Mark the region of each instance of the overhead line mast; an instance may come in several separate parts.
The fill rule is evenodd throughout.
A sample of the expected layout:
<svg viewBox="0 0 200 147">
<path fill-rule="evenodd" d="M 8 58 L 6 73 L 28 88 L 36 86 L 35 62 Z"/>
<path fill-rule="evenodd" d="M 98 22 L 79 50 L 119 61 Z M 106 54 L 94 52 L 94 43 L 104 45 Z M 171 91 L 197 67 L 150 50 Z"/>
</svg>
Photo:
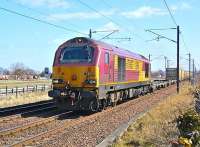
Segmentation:
<svg viewBox="0 0 200 147">
<path fill-rule="evenodd" d="M 146 30 L 146 31 L 151 33 L 155 35 L 160 38 L 163 38 L 167 40 L 177 44 L 177 74 L 176 79 L 177 77 L 176 81 L 177 79 L 177 93 L 179 93 L 180 89 L 180 83 L 179 85 L 180 81 L 179 73 L 180 71 L 180 67 L 179 63 L 180 59 L 180 55 L 179 51 L 180 53 L 179 44 L 179 40 L 180 30 L 178 29 L 180 29 L 178 25 L 177 28 L 167 28 L 170 29 L 176 29 L 177 31 L 177 40 L 176 41 L 165 36 L 157 33 L 151 30 L 161 30 L 159 29 L 150 29 Z"/>
</svg>

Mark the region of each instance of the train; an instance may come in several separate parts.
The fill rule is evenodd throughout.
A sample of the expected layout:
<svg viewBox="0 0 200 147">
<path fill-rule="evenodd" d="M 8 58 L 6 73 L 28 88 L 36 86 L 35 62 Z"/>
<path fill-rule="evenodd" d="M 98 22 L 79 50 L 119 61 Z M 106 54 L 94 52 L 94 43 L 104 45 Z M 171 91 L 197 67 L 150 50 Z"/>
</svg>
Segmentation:
<svg viewBox="0 0 200 147">
<path fill-rule="evenodd" d="M 94 112 L 105 109 L 108 106 L 115 106 L 118 102 L 137 97 L 153 91 L 152 84 L 150 76 L 150 61 L 144 56 L 103 42 L 84 37 L 77 37 L 67 41 L 60 45 L 56 51 L 53 64 L 52 81 L 53 89 L 48 92 L 48 95 L 54 99 L 56 104 L 59 109 L 72 110 L 76 111 L 77 110 L 90 111 Z"/>
<path fill-rule="evenodd" d="M 177 69 L 175 68 L 166 68 L 166 80 L 176 80 L 177 78 Z M 189 73 L 189 71 L 185 71 L 184 69 L 180 69 L 179 72 L 179 77 L 180 81 L 188 80 L 190 75 L 192 75 L 192 72 Z"/>
</svg>

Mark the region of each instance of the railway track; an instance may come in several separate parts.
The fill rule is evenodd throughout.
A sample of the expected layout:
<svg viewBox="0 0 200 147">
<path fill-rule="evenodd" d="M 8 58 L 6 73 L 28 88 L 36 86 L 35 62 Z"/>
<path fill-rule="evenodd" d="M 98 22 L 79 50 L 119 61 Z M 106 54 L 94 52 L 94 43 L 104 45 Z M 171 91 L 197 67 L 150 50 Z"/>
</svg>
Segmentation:
<svg viewBox="0 0 200 147">
<path fill-rule="evenodd" d="M 69 129 L 77 126 L 81 124 L 81 123 L 90 122 L 91 119 L 94 119 L 94 117 L 100 116 L 103 114 L 101 113 L 98 114 L 90 115 L 87 117 L 78 117 L 81 115 L 74 114 L 73 113 L 74 116 L 77 115 L 78 118 L 74 119 L 70 119 L 70 122 L 68 116 L 66 121 L 65 118 L 63 122 L 59 124 L 58 122 L 54 127 L 50 127 L 44 131 L 42 131 L 33 135 L 27 136 L 16 140 L 18 141 L 14 141 L 6 145 L 14 146 L 18 146 L 33 145 L 37 144 L 38 139 L 39 140 L 41 141 L 42 138 L 47 138 L 50 136 L 63 132 L 67 129 Z M 24 134 L 22 133 L 27 130 L 27 131 L 31 132 L 29 129 L 40 126 L 40 127 L 46 124 L 51 124 L 51 123 L 56 121 L 60 116 L 62 114 L 59 114 L 54 116 L 45 118 L 41 120 L 35 121 L 27 124 L 20 127 L 21 126 L 10 128 L 12 129 L 3 130 L 0 132 L 0 136 L 4 138 L 5 136 L 17 136 L 16 134 L 20 133 Z M 140 99 L 140 98 L 134 100 L 135 105 L 139 105 L 144 99 Z M 110 108 L 106 110 L 106 113 L 108 113 L 112 111 L 116 111 L 116 110 L 112 108 Z M 167 88 L 167 82 L 163 87 L 161 83 L 157 84 L 160 85 L 162 89 L 163 88 L 166 86 Z M 63 114 L 70 114 L 69 112 L 65 112 Z M 121 109 L 117 110 L 117 111 L 121 112 Z M 9 137 L 8 138 L 8 140 L 10 140 Z M 105 112 L 102 113 L 104 114 Z"/>
<path fill-rule="evenodd" d="M 107 112 L 100 113 L 96 113 L 93 115 L 91 115 L 77 119 L 74 119 L 69 122 L 70 121 L 68 121 L 64 123 L 60 126 L 54 128 L 41 133 L 34 136 L 32 136 L 28 138 L 26 138 L 18 142 L 12 143 L 14 144 L 10 145 L 16 147 L 21 146 L 19 147 L 28 145 L 33 146 L 37 146 L 37 140 L 41 140 L 41 138 L 47 138 L 52 135 L 62 133 L 60 132 L 65 132 L 66 129 L 75 128 L 77 127 L 78 128 L 77 126 L 86 122 L 91 122 L 89 123 L 95 122 L 95 119 L 99 118 L 97 117 L 102 117 L 104 114 L 106 117 L 110 117 L 108 116 L 110 112 L 114 113 L 118 113 L 122 110 L 120 109 L 116 109 L 110 108 L 105 111 Z M 135 103 L 134 105 L 138 107 L 137 105 L 139 105 L 144 99 L 140 99 L 140 98 L 138 99 L 134 99 Z M 144 98 L 146 96 L 142 97 Z M 113 111 L 115 112 L 112 112 Z"/>
<path fill-rule="evenodd" d="M 17 138 L 13 140 L 21 140 L 21 138 L 20 136 L 30 136 L 25 133 L 30 130 L 31 133 L 31 129 L 36 129 L 40 127 L 44 127 L 58 120 L 64 116 L 64 117 L 69 119 L 65 120 L 68 122 L 72 116 L 73 112 L 71 111 L 67 111 L 69 112 L 57 112 L 57 114 L 50 117 L 44 118 L 30 122 L 26 124 L 19 126 L 7 129 L 0 131 L 0 138 L 6 138 L 8 139 L 6 140 L 10 140 L 11 143 L 6 144 L 5 142 L 3 143 L 1 142 L 4 142 L 0 139 L 0 145 L 5 145 L 5 144 L 9 146 L 19 146 L 17 145 L 18 143 L 20 147 L 22 145 L 23 141 L 23 140 L 16 143 L 16 142 L 11 140 L 14 138 Z M 33 138 L 34 138 L 39 135 L 43 134 L 44 133 L 40 133 L 37 135 L 33 136 Z M 30 139 L 30 137 L 26 137 L 28 138 L 26 140 Z M 21 135 L 19 134 L 24 134 L 23 133 L 27 135 Z M 20 144 L 21 141 L 21 145 Z"/>
<path fill-rule="evenodd" d="M 22 126 L 20 126 L 4 130 L 0 131 L 0 136 L 3 136 L 13 134 L 17 132 L 25 130 L 29 128 L 44 124 L 49 123 L 55 120 L 61 116 L 61 115 L 68 114 L 69 114 L 73 111 L 68 111 L 70 112 L 66 112 L 60 113 L 56 115 L 46 118 L 36 121 L 31 122 Z"/>
<path fill-rule="evenodd" d="M 50 107 L 54 105 L 54 103 L 51 99 L 50 101 L 45 101 L 29 104 L 28 104 L 17 106 L 6 108 L 1 108 L 0 111 L 0 117 L 2 117 L 18 114 L 28 114 L 28 112 L 32 112 L 31 111 L 33 112 L 34 110 L 36 111 L 37 109 L 46 108 Z M 27 113 L 25 113 L 26 111 Z"/>
<path fill-rule="evenodd" d="M 82 122 L 90 120 L 90 117 L 92 116 L 89 116 L 85 118 L 84 117 L 70 120 L 71 121 L 66 121 L 60 125 L 56 127 L 43 132 L 38 134 L 24 139 L 20 141 L 14 143 L 9 146 L 16 147 L 20 147 L 32 144 L 33 143 L 35 143 L 35 141 L 41 138 L 45 138 L 51 135 L 59 133 L 63 131 L 68 128 L 75 126 L 81 123 Z M 78 117 L 81 115 L 76 115 L 76 114 L 74 115 Z M 67 113 L 66 114 L 69 112 L 66 112 L 64 113 L 63 114 Z M 0 135 L 1 137 L 1 133 L 0 131 Z"/>
<path fill-rule="evenodd" d="M 94 116 L 92 115 L 89 116 L 84 118 L 71 120 L 70 122 L 66 122 L 62 124 L 62 126 L 57 127 L 46 131 L 36 135 L 22 140 L 11 145 L 14 146 L 18 146 L 31 145 L 33 143 L 35 146 L 34 142 L 37 140 L 40 140 L 40 138 L 47 138 L 53 134 L 58 134 L 60 132 L 64 132 L 65 129 L 76 126 L 81 123 L 84 122 L 90 121 Z M 142 99 L 136 99 L 135 105 L 139 105 L 137 104 L 141 103 Z M 110 107 L 107 111 L 106 109 L 107 113 L 110 111 L 113 111 L 112 107 L 111 109 Z M 116 111 L 121 111 L 122 110 L 118 110 Z M 96 115 L 100 115 L 102 114 L 98 114 Z M 114 112 L 116 113 L 118 112 Z"/>
<path fill-rule="evenodd" d="M 3 127 L 4 128 L 5 125 L 12 124 L 16 123 L 16 121 L 22 123 L 25 121 L 30 121 L 32 120 L 27 117 L 34 116 L 39 116 L 44 114 L 50 111 L 55 110 L 56 110 L 56 106 L 55 106 L 53 101 L 44 101 L 44 102 L 33 104 L 17 107 L 5 109 L 0 111 L 2 115 L 4 116 L 0 118 L 0 129 L 1 131 Z M 16 112 L 13 111 L 16 110 Z M 5 113 L 7 114 L 2 114 Z"/>
</svg>

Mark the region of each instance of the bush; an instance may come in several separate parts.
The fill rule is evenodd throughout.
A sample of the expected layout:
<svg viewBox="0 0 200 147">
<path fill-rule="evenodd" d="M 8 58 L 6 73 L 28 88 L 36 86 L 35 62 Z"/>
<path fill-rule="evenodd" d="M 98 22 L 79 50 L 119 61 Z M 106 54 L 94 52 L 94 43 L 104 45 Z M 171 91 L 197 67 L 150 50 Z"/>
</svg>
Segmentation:
<svg viewBox="0 0 200 147">
<path fill-rule="evenodd" d="M 200 117 L 195 111 L 190 109 L 191 110 L 189 110 L 185 113 L 184 114 L 179 116 L 176 121 L 177 121 L 177 126 L 179 130 L 181 137 L 187 138 L 192 140 L 194 146 L 198 145 L 200 142 L 200 134 L 199 136 L 200 128 Z"/>
</svg>

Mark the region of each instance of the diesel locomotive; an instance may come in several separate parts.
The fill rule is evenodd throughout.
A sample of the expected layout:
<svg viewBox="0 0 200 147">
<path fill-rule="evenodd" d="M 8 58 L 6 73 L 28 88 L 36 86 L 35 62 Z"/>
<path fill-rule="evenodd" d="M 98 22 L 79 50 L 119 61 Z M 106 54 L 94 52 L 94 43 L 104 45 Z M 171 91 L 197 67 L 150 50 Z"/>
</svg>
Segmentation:
<svg viewBox="0 0 200 147">
<path fill-rule="evenodd" d="M 89 38 L 81 37 L 76 37 L 65 42 L 59 46 L 55 54 L 53 66 L 52 80 L 53 88 L 52 90 L 48 92 L 48 95 L 54 99 L 56 103 L 58 108 L 62 109 L 71 110 L 84 110 L 97 111 L 103 109 L 109 105 L 115 106 L 117 102 L 136 97 L 145 93 L 152 91 L 150 77 L 150 63 L 148 59 L 143 56 L 118 47 L 99 41 L 94 40 Z"/>
</svg>

